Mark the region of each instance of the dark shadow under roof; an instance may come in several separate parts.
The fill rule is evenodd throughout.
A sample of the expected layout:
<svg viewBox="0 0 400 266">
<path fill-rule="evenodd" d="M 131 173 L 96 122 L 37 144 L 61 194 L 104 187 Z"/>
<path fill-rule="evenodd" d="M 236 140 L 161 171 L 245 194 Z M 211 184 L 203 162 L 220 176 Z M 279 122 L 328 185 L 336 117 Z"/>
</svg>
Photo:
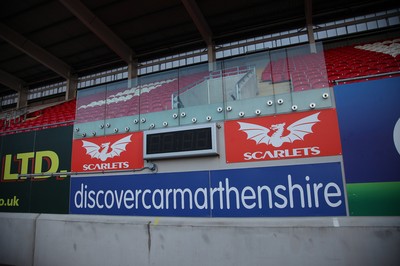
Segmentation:
<svg viewBox="0 0 400 266">
<path fill-rule="evenodd" d="M 114 32 L 126 45 L 130 47 L 139 61 L 165 56 L 176 53 L 207 47 L 205 40 L 194 22 L 193 18 L 185 7 L 184 2 L 192 2 L 181 0 L 118 1 L 112 0 L 83 0 L 82 3 L 100 20 Z M 0 23 L 42 48 L 71 67 L 74 73 L 79 74 L 94 69 L 105 69 L 113 66 L 124 65 L 124 61 L 92 32 L 59 1 L 39 0 L 27 0 L 23 1 L 0 1 Z M 241 39 L 280 31 L 306 27 L 305 0 L 284 0 L 278 1 L 256 0 L 197 0 L 195 2 L 211 33 L 213 43 L 220 44 Z M 8 42 L 0 38 L 0 70 L 5 72 L 29 84 L 37 84 L 41 82 L 59 78 L 60 76 Z M 385 10 L 399 6 L 396 1 L 381 1 L 339 0 L 335 1 L 313 0 L 313 20 L 314 24 Z M 9 93 L 10 89 L 0 84 L 0 95 Z"/>
</svg>

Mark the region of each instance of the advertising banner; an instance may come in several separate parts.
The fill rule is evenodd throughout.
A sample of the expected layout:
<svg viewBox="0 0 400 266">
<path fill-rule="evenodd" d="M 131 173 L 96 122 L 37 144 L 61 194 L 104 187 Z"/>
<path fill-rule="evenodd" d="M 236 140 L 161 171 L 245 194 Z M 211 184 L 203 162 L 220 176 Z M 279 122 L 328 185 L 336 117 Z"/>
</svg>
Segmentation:
<svg viewBox="0 0 400 266">
<path fill-rule="evenodd" d="M 72 153 L 72 171 L 79 172 L 84 172 L 120 170 L 126 170 L 130 169 L 141 168 L 144 166 L 143 153 L 143 132 L 137 132 L 133 133 L 112 135 L 82 139 L 77 139 L 73 140 Z"/>
<path fill-rule="evenodd" d="M 32 165 L 32 157 L 34 157 L 34 144 L 35 132 L 28 132 L 19 134 L 7 135 L 2 137 L 1 152 L 1 172 L 0 195 L 0 210 L 6 212 L 29 212 L 30 208 L 29 206 L 30 202 L 30 180 L 26 180 L 26 178 L 19 178 L 17 174 L 33 173 L 34 169 Z"/>
<path fill-rule="evenodd" d="M 256 217 L 263 216 L 267 217 L 302 216 L 337 216 L 346 215 L 346 208 L 340 163 L 327 163 L 325 164 L 316 164 L 261 168 L 212 171 L 211 187 L 217 187 L 219 192 L 215 194 L 214 201 L 218 203 L 213 211 L 213 217 L 231 217 L 235 216 L 248 217 Z"/>
<path fill-rule="evenodd" d="M 76 214 L 94 214 L 160 216 L 255 217 L 316 216 L 346 216 L 346 207 L 340 163 L 325 163 L 321 164 L 255 168 L 173 173 L 86 177 L 71 178 L 70 212 Z"/>
<path fill-rule="evenodd" d="M 316 111 L 293 113 L 274 116 L 261 117 L 245 119 L 234 121 L 225 121 L 226 160 L 228 163 L 258 161 L 288 159 L 301 158 L 306 158 L 318 156 L 341 155 L 341 146 L 336 111 L 335 109 L 328 109 Z"/>
<path fill-rule="evenodd" d="M 389 78 L 374 81 L 355 83 L 347 85 L 338 86 L 334 89 L 343 149 L 343 156 L 349 202 L 350 214 L 355 215 L 400 215 L 400 94 L 400 78 Z"/>
<path fill-rule="evenodd" d="M 1 148 L 1 162 L 0 203 L 0 211 L 11 212 L 65 213 L 68 213 L 69 181 L 69 177 L 61 174 L 57 176 L 51 176 L 50 173 L 65 172 L 70 172 L 70 165 L 72 138 L 72 127 L 61 127 L 39 131 L 3 136 Z M 43 175 L 28 178 L 23 174 L 41 174 Z"/>
<path fill-rule="evenodd" d="M 70 212 L 76 214 L 97 214 L 120 215 L 151 216 L 192 216 L 194 217 L 209 216 L 209 209 L 201 207 L 204 203 L 204 195 L 195 192 L 198 188 L 207 190 L 209 183 L 209 173 L 205 171 L 199 172 L 174 173 L 156 174 L 127 175 L 115 176 L 81 177 L 71 178 Z"/>
<path fill-rule="evenodd" d="M 35 143 L 35 169 L 34 173 L 56 173 L 69 172 L 71 168 L 71 154 L 73 126 L 61 127 L 36 132 Z M 56 176 L 43 176 L 31 178 L 31 205 L 30 212 L 37 213 L 68 213 L 68 204 L 70 184 L 70 176 L 60 174 Z"/>
</svg>

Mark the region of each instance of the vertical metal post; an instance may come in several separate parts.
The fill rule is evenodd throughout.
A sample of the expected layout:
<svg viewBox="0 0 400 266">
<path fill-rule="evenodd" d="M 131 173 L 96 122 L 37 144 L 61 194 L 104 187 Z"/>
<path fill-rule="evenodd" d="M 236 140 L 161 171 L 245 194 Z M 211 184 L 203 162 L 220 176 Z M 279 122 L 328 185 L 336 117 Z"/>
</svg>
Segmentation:
<svg viewBox="0 0 400 266">
<path fill-rule="evenodd" d="M 207 45 L 208 51 L 208 63 L 209 67 L 208 67 L 210 72 L 214 71 L 216 68 L 216 54 L 215 47 L 214 43 Z"/>
<path fill-rule="evenodd" d="M 307 33 L 310 47 L 310 51 L 311 53 L 315 53 L 317 52 L 316 49 L 315 41 L 313 29 L 312 16 L 312 0 L 305 0 L 305 7 L 306 23 Z"/>
</svg>

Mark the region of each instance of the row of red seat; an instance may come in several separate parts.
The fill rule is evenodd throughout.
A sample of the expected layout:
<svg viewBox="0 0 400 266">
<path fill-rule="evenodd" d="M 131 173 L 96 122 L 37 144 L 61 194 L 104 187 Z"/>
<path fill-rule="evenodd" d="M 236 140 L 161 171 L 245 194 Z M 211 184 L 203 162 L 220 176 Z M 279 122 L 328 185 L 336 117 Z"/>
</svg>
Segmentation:
<svg viewBox="0 0 400 266">
<path fill-rule="evenodd" d="M 22 132 L 34 130 L 43 129 L 43 127 L 54 127 L 66 125 L 73 125 L 75 118 L 76 100 L 72 100 L 67 102 L 66 102 L 50 107 L 37 111 L 24 115 L 15 119 L 12 118 L 8 120 L 4 119 L 0 120 L 0 132 L 3 133 L 7 132 L 10 133 Z"/>
<path fill-rule="evenodd" d="M 400 39 L 374 43 L 373 44 L 343 47 L 327 50 L 322 54 L 311 54 L 294 56 L 289 58 L 283 58 L 270 62 L 263 71 L 261 77 L 262 81 L 271 83 L 290 82 L 294 91 L 298 91 L 331 86 L 337 81 L 346 80 L 341 83 L 353 82 L 347 79 L 361 77 L 365 77 L 365 80 L 371 79 L 371 75 L 400 71 Z"/>
<path fill-rule="evenodd" d="M 392 72 L 400 71 L 400 55 L 395 50 L 382 48 L 391 46 L 397 50 L 396 47 L 400 45 L 400 40 L 395 41 L 387 41 L 371 44 L 366 47 L 362 45 L 354 46 L 350 46 L 332 49 L 325 51 L 326 67 L 328 78 L 332 84 L 336 81 L 347 80 L 342 82 L 343 83 L 356 82 L 348 80 L 348 79 L 360 77 L 366 77 L 362 80 L 368 80 L 372 78 L 367 76 L 369 76 L 386 73 L 390 76 Z M 366 49 L 368 47 L 371 49 Z"/>
</svg>

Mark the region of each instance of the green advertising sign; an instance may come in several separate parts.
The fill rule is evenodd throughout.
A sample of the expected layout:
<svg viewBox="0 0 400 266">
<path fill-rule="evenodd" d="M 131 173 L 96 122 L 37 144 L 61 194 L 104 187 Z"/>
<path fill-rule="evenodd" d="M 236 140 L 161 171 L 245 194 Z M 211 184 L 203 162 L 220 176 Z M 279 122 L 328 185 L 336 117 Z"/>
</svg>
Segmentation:
<svg viewBox="0 0 400 266">
<path fill-rule="evenodd" d="M 60 127 L 39 131 L 3 136 L 1 139 L 1 147 L 0 154 L 2 159 L 1 172 L 0 195 L 0 211 L 9 212 L 61 213 L 68 213 L 68 208 L 69 186 L 70 181 L 68 176 L 60 174 L 55 176 L 50 174 L 70 171 L 71 152 L 72 142 L 72 127 Z M 22 176 L 26 174 L 42 174 L 39 176 Z"/>
</svg>

